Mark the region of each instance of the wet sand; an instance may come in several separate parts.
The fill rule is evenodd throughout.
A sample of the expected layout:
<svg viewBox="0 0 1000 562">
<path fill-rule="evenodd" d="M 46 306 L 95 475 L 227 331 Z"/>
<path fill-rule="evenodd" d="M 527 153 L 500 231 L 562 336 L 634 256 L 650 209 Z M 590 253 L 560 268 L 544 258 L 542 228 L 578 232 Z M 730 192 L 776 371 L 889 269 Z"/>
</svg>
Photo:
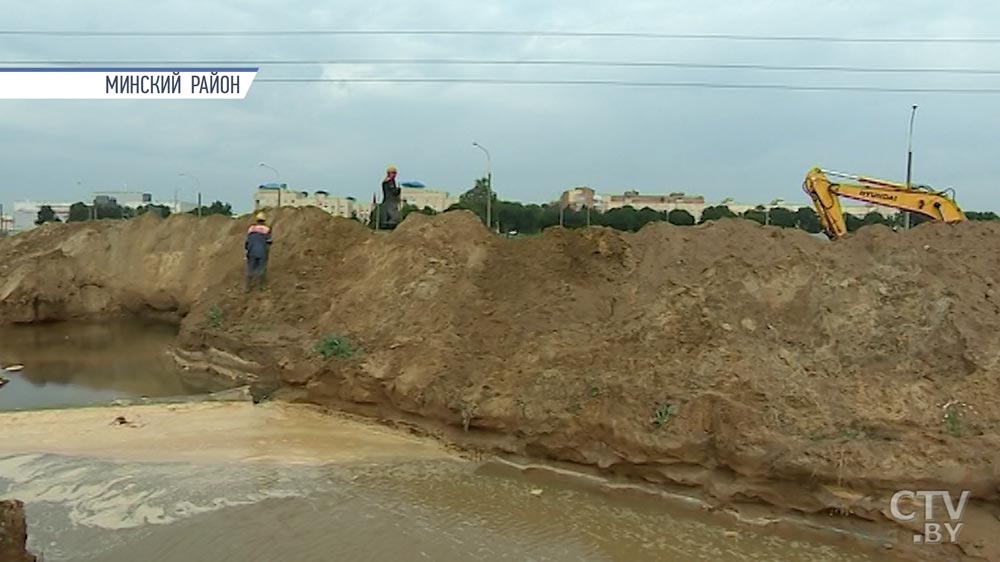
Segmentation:
<svg viewBox="0 0 1000 562">
<path fill-rule="evenodd" d="M 278 403 L 259 404 L 225 402 L 211 403 L 164 404 L 0 413 L 0 454 L 47 453 L 131 460 L 213 462 L 277 462 L 283 464 L 322 464 L 369 460 L 408 459 L 442 459 L 453 457 L 440 443 L 341 416 L 328 414 L 309 406 Z M 115 423 L 122 416 L 126 423 Z"/>
</svg>

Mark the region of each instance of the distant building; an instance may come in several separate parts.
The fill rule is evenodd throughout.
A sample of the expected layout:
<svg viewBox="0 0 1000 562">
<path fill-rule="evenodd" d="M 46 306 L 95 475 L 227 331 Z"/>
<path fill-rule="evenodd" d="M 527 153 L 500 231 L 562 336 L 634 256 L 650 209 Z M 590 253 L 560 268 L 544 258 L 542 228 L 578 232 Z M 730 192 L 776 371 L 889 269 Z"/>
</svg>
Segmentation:
<svg viewBox="0 0 1000 562">
<path fill-rule="evenodd" d="M 409 187 L 401 187 L 401 200 L 403 205 L 410 204 L 415 206 L 421 210 L 428 207 L 438 212 L 443 212 L 453 205 L 458 203 L 458 198 L 453 197 L 447 192 L 423 188 Z"/>
<path fill-rule="evenodd" d="M 2 214 L 0 217 L 0 235 L 4 235 L 12 231 L 13 231 L 14 219 L 12 215 Z"/>
<path fill-rule="evenodd" d="M 49 206 L 54 212 L 56 217 L 62 222 L 66 222 L 69 216 L 69 210 L 72 203 L 60 202 L 16 201 L 14 205 L 11 229 L 13 231 L 23 231 L 32 229 L 36 226 L 35 222 L 42 207 Z"/>
<path fill-rule="evenodd" d="M 576 211 L 586 208 L 595 209 L 595 204 L 599 199 L 592 188 L 586 187 L 577 187 L 566 190 L 562 193 L 559 202 L 561 208 L 569 208 Z"/>
<path fill-rule="evenodd" d="M 68 222 L 70 207 L 76 203 L 83 203 L 89 206 L 117 205 L 123 207 L 137 208 L 148 205 L 162 205 L 170 208 L 172 213 L 188 212 L 196 208 L 195 204 L 187 202 L 159 202 L 154 199 L 151 194 L 139 191 L 96 191 L 89 198 L 85 197 L 69 202 L 35 201 L 15 201 L 9 231 L 24 231 L 34 228 L 40 209 L 44 206 L 49 206 L 61 222 Z"/>
<path fill-rule="evenodd" d="M 266 208 L 315 206 L 335 216 L 349 218 L 356 217 L 363 221 L 367 221 L 372 209 L 371 201 L 359 201 L 353 197 L 336 196 L 322 190 L 312 193 L 288 189 L 287 184 L 265 184 L 259 186 L 254 196 L 254 210 Z M 422 210 L 425 206 L 441 213 L 458 201 L 447 192 L 415 187 L 401 187 L 401 201 L 403 205 L 411 204 Z M 381 202 L 381 193 L 377 193 L 377 202 Z"/>
<path fill-rule="evenodd" d="M 95 191 L 92 195 L 92 201 L 99 205 L 117 204 L 123 207 L 130 207 L 135 208 L 147 205 L 153 204 L 153 198 L 151 194 L 139 191 L 115 191 Z"/>
<path fill-rule="evenodd" d="M 675 192 L 664 195 L 643 195 L 636 191 L 625 191 L 622 195 L 605 195 L 601 197 L 602 207 L 604 211 L 630 206 L 638 210 L 649 208 L 656 211 L 667 212 L 676 209 L 699 209 L 704 207 L 705 203 L 704 197 L 699 195 L 688 195 L 682 192 Z"/>
<path fill-rule="evenodd" d="M 286 184 L 266 184 L 258 187 L 254 197 L 254 210 L 282 207 L 317 207 L 334 216 L 349 218 L 356 215 L 363 220 L 368 214 L 362 215 L 356 200 L 352 197 L 335 196 L 321 190 L 311 194 L 305 191 L 289 190 Z"/>
</svg>

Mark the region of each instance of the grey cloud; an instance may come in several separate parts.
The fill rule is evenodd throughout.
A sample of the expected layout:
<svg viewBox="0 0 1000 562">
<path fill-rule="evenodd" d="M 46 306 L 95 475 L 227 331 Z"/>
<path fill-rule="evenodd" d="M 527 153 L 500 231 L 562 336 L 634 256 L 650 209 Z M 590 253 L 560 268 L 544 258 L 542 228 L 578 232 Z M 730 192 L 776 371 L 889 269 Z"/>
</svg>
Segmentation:
<svg viewBox="0 0 1000 562">
<path fill-rule="evenodd" d="M 992 197 L 1000 97 L 811 92 L 476 85 L 260 84 L 241 102 L 0 101 L 0 167 L 6 176 L 0 197 L 6 203 L 31 196 L 61 199 L 76 196 L 78 178 L 93 186 L 141 185 L 163 197 L 192 186 L 178 171 L 197 175 L 211 198 L 229 200 L 245 211 L 254 185 L 272 177 L 254 164 L 263 159 L 280 170 L 283 179 L 297 188 L 371 197 L 385 163 L 397 163 L 403 176 L 458 193 L 486 171 L 482 155 L 470 145 L 475 139 L 492 149 L 496 187 L 503 198 L 548 201 L 568 186 L 586 184 L 608 193 L 633 188 L 648 192 L 683 191 L 755 201 L 782 198 L 806 202 L 798 186 L 812 164 L 901 180 L 905 158 L 905 129 L 910 103 L 919 103 L 915 170 L 919 181 L 958 188 L 959 201 L 967 209 L 994 208 Z M 991 35 L 1000 10 L 994 3 L 888 2 L 745 2 L 645 1 L 547 3 L 520 1 L 479 4 L 463 2 L 198 2 L 173 0 L 152 4 L 115 0 L 100 5 L 44 1 L 27 4 L 5 0 L 5 28 L 98 29 L 244 29 L 371 28 L 648 30 L 670 32 L 721 32 L 856 36 Z M 992 67 L 999 45 L 854 45 L 465 37 L 160 38 L 156 39 L 30 38 L 0 38 L 0 58 L 224 59 L 255 60 L 299 58 L 559 58 L 808 64 Z M 890 76 L 666 69 L 317 66 L 263 68 L 260 76 L 495 76 L 805 84 L 958 87 L 1000 87 L 1000 79 L 946 76 Z"/>
</svg>

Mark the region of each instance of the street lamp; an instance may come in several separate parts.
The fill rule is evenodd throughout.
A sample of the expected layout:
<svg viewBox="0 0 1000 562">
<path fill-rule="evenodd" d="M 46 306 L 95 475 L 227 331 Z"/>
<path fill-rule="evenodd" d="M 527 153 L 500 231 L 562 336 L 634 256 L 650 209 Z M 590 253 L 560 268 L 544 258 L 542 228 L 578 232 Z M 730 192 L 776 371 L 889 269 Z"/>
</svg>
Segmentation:
<svg viewBox="0 0 1000 562">
<path fill-rule="evenodd" d="M 198 189 L 197 196 L 197 216 L 200 217 L 202 216 L 202 204 L 201 185 L 200 180 L 196 177 L 187 173 L 181 172 L 177 174 L 182 177 L 187 177 L 195 181 L 197 185 Z M 177 191 L 175 187 L 175 206 L 177 203 Z M 179 212 L 179 207 L 174 209 Z"/>
<path fill-rule="evenodd" d="M 492 188 L 491 159 L 489 151 L 477 142 L 474 141 L 472 144 L 484 152 L 486 156 L 488 169 L 487 184 L 486 218 L 486 225 L 489 231 L 491 228 L 491 210 Z"/>
<path fill-rule="evenodd" d="M 95 202 L 92 198 L 89 213 L 92 221 L 97 219 L 97 211 Z M 84 182 L 81 180 L 76 180 L 76 184 L 81 191 L 84 187 Z"/>
<path fill-rule="evenodd" d="M 262 167 L 271 170 L 275 174 L 278 185 L 278 192 L 277 205 L 280 209 L 281 205 L 281 198 L 282 188 L 280 184 L 280 174 L 277 169 L 268 165 L 264 162 L 259 162 L 257 167 Z"/>
<path fill-rule="evenodd" d="M 913 154 L 912 147 L 912 140 L 915 115 L 918 105 L 912 105 L 910 123 L 909 122 L 908 145 L 907 166 L 906 175 L 906 186 L 909 190 L 911 186 L 912 158 Z M 908 211 L 904 211 L 904 229 L 910 229 L 910 214 Z"/>
<path fill-rule="evenodd" d="M 278 183 L 280 183 L 280 174 L 277 169 L 274 168 L 263 162 L 259 162 L 258 165 L 259 167 L 263 167 L 268 169 L 275 173 Z"/>
</svg>

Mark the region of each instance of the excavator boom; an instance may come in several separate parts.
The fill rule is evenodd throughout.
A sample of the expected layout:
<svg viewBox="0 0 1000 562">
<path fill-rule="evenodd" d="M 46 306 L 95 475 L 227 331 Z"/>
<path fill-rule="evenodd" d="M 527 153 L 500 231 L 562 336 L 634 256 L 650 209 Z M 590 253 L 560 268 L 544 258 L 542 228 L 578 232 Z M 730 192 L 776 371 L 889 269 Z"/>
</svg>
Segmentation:
<svg viewBox="0 0 1000 562">
<path fill-rule="evenodd" d="M 845 236 L 848 232 L 839 198 L 842 197 L 921 214 L 935 220 L 951 223 L 967 220 L 965 216 L 954 200 L 944 193 L 920 187 L 908 186 L 893 182 L 860 176 L 855 176 L 815 168 L 809 171 L 803 184 L 803 189 L 811 198 L 823 229 L 829 238 L 836 239 Z M 828 176 L 837 176 L 853 179 L 859 183 L 833 183 Z"/>
</svg>

